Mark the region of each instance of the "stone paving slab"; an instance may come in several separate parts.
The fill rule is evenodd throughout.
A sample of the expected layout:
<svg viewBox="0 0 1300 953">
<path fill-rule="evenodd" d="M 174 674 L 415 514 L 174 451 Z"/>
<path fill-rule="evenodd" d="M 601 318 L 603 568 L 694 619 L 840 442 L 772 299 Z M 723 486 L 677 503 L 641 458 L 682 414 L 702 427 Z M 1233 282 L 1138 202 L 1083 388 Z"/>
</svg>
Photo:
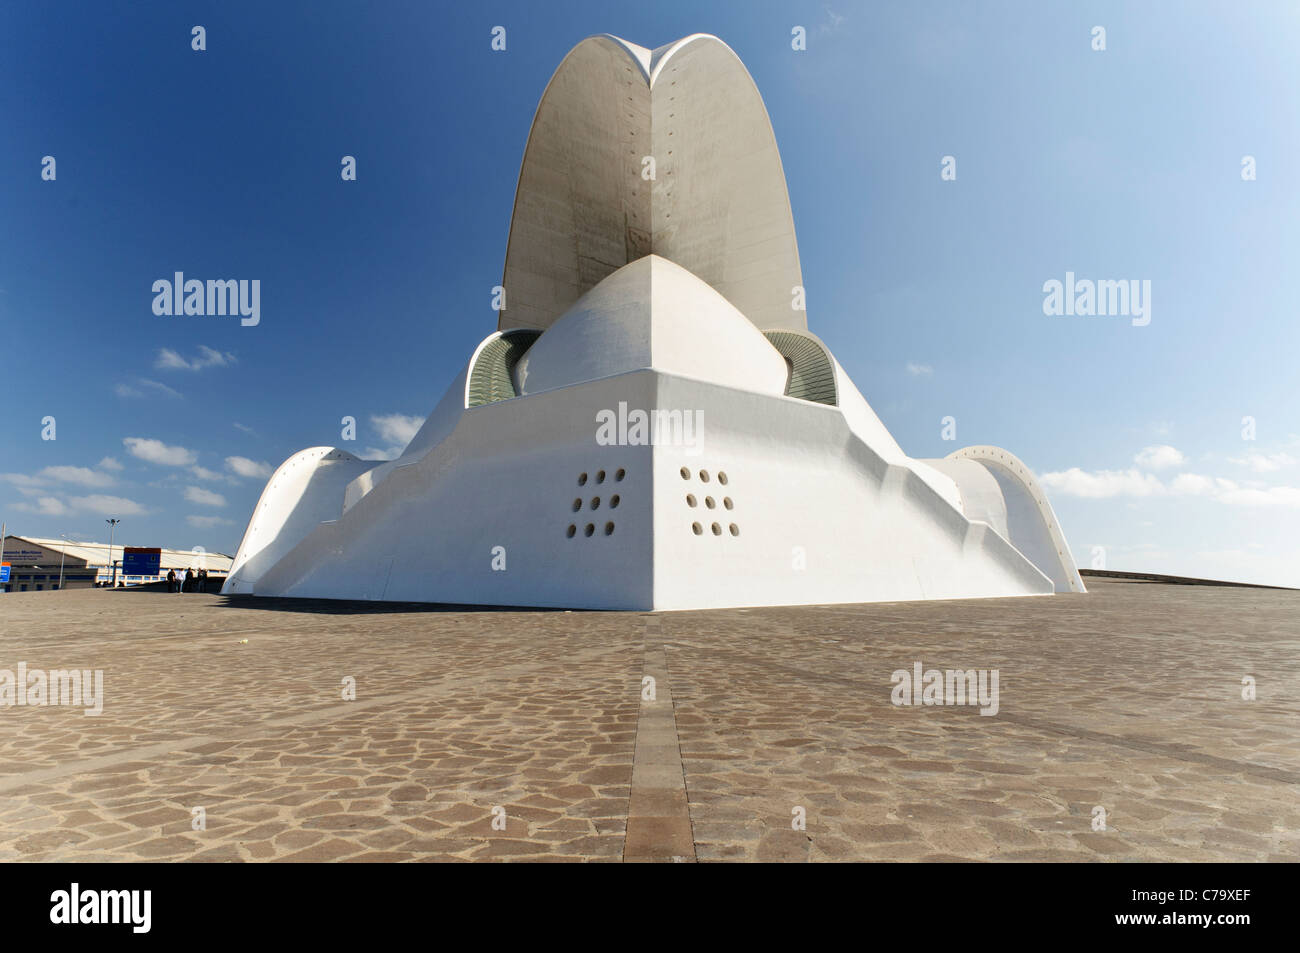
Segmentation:
<svg viewBox="0 0 1300 953">
<path fill-rule="evenodd" d="M 0 860 L 417 861 L 826 860 L 1297 861 L 1300 852 L 1300 593 L 1092 580 L 1088 596 L 646 614 L 525 611 L 94 591 L 0 595 L 0 669 L 103 669 L 105 702 L 98 718 L 71 706 L 0 707 Z M 999 670 L 999 712 L 986 718 L 974 708 L 891 704 L 892 672 L 923 668 Z M 671 706 L 642 704 L 641 678 L 660 670 Z M 1257 679 L 1257 699 L 1242 700 L 1242 677 Z M 355 679 L 355 700 L 344 700 L 344 679 Z M 1105 811 L 1106 830 L 1094 830 L 1096 809 Z"/>
</svg>

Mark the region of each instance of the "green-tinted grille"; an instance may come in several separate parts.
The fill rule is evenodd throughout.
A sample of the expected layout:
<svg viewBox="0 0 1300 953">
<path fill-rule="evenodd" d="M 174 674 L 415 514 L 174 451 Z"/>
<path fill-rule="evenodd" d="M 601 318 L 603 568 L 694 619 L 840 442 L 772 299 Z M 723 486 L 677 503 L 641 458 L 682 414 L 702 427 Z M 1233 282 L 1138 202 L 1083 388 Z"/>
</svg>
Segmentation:
<svg viewBox="0 0 1300 953">
<path fill-rule="evenodd" d="M 517 363 L 540 335 L 540 331 L 522 329 L 505 333 L 482 348 L 471 370 L 467 404 L 470 408 L 518 396 L 512 380 L 512 371 Z"/>
<path fill-rule="evenodd" d="M 832 362 L 824 348 L 814 339 L 795 333 L 783 331 L 765 331 L 765 336 L 791 365 L 791 372 L 786 394 L 792 397 L 833 406 L 837 405 L 837 395 Z"/>
</svg>

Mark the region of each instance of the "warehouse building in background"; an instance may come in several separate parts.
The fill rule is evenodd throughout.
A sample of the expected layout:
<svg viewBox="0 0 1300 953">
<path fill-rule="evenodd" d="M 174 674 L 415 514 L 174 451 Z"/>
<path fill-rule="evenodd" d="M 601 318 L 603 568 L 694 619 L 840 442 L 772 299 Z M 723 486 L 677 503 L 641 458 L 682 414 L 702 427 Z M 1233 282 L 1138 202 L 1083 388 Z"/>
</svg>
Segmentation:
<svg viewBox="0 0 1300 953">
<path fill-rule="evenodd" d="M 228 573 L 232 562 L 232 556 L 201 550 L 143 549 L 114 544 L 110 558 L 109 543 L 85 542 L 9 535 L 4 538 L 0 558 L 0 564 L 8 564 L 8 572 L 0 567 L 0 592 L 18 592 L 113 586 L 113 563 L 117 566 L 116 583 L 128 587 L 163 581 L 170 569 L 182 577 L 186 570 L 206 569 L 210 580 L 223 580 Z M 156 552 L 159 558 L 156 573 L 147 558 L 141 560 L 149 571 L 133 571 L 134 560 L 123 560 L 132 549 L 144 556 Z M 220 583 L 209 581 L 214 591 Z"/>
</svg>

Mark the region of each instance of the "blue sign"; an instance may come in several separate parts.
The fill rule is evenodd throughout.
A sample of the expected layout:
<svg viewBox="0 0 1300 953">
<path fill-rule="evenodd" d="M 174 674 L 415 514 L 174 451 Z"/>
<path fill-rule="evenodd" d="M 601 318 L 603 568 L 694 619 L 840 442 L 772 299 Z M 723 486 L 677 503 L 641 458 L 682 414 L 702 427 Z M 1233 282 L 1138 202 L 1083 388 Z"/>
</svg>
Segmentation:
<svg viewBox="0 0 1300 953">
<path fill-rule="evenodd" d="M 128 547 L 124 551 L 121 569 L 122 575 L 158 575 L 160 571 L 160 562 L 161 556 L 160 549 L 152 549 Z"/>
<path fill-rule="evenodd" d="M 10 580 L 11 569 L 10 564 L 6 563 L 0 565 L 0 583 L 8 583 Z"/>
</svg>

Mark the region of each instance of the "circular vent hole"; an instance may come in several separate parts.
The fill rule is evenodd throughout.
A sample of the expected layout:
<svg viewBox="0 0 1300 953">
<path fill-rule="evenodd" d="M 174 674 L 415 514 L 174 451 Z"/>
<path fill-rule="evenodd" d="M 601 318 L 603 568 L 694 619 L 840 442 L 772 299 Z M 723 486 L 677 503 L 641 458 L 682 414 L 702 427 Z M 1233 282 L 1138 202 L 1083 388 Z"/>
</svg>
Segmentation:
<svg viewBox="0 0 1300 953">
<path fill-rule="evenodd" d="M 589 524 L 585 525 L 584 534 L 585 536 L 590 537 L 593 535 L 595 529 L 594 524 Z"/>
<path fill-rule="evenodd" d="M 703 529 L 700 523 L 696 522 L 692 524 L 692 529 L 695 535 L 702 535 Z"/>
<path fill-rule="evenodd" d="M 601 502 L 599 497 L 593 497 L 590 505 L 592 510 L 595 510 L 599 508 Z"/>
<path fill-rule="evenodd" d="M 680 468 L 680 474 L 683 480 L 690 480 L 690 471 L 685 467 Z"/>
<path fill-rule="evenodd" d="M 612 535 L 614 531 L 615 525 L 612 521 L 606 523 L 604 528 L 604 532 L 606 536 Z"/>
<path fill-rule="evenodd" d="M 580 510 L 582 506 L 582 498 L 576 498 L 573 502 L 572 507 L 573 511 L 576 512 Z"/>
<path fill-rule="evenodd" d="M 616 471 L 615 477 L 615 481 L 622 481 L 625 477 L 626 473 L 625 469 L 621 468 Z"/>
<path fill-rule="evenodd" d="M 728 477 L 724 471 L 719 471 L 717 475 L 718 482 L 723 485 L 728 485 Z"/>
<path fill-rule="evenodd" d="M 695 507 L 697 503 L 696 497 L 692 494 L 686 494 L 686 501 L 690 507 Z"/>
<path fill-rule="evenodd" d="M 609 504 L 611 508 L 616 508 L 619 504 L 621 499 L 619 495 L 615 494 L 610 499 Z"/>
<path fill-rule="evenodd" d="M 571 524 L 567 527 L 566 536 L 569 538 L 573 538 L 576 534 L 576 526 Z"/>
<path fill-rule="evenodd" d="M 707 483 L 710 478 L 708 472 L 702 469 L 699 473 L 699 477 L 701 481 Z"/>
<path fill-rule="evenodd" d="M 724 507 L 728 510 L 733 509 L 734 505 L 732 499 L 729 497 L 724 497 L 723 502 Z"/>
<path fill-rule="evenodd" d="M 732 522 L 729 527 L 730 532 L 733 537 L 740 536 L 740 531 L 738 525 Z"/>
<path fill-rule="evenodd" d="M 599 484 L 604 482 L 606 474 L 604 470 L 599 470 L 596 475 L 596 482 Z"/>
<path fill-rule="evenodd" d="M 588 475 L 585 472 L 579 475 L 578 482 L 577 480 L 579 486 L 583 486 L 587 483 Z"/>
<path fill-rule="evenodd" d="M 705 498 L 705 504 L 709 509 L 713 509 L 716 507 L 716 503 L 714 499 L 710 496 Z"/>
<path fill-rule="evenodd" d="M 716 522 L 711 525 L 712 534 L 716 536 L 720 536 L 722 532 L 721 526 Z"/>
</svg>

